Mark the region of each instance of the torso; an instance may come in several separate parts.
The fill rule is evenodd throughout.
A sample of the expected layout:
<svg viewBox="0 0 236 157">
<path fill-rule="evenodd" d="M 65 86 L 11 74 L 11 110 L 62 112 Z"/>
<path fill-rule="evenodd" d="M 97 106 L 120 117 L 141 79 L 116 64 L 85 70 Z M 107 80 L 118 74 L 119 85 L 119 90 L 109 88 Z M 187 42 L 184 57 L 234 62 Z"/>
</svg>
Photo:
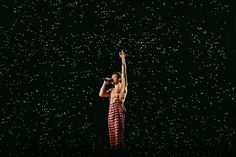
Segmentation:
<svg viewBox="0 0 236 157">
<path fill-rule="evenodd" d="M 113 88 L 111 91 L 110 98 L 110 103 L 113 103 L 118 96 L 118 99 L 120 99 L 119 96 L 120 90 L 118 89 Z"/>
</svg>

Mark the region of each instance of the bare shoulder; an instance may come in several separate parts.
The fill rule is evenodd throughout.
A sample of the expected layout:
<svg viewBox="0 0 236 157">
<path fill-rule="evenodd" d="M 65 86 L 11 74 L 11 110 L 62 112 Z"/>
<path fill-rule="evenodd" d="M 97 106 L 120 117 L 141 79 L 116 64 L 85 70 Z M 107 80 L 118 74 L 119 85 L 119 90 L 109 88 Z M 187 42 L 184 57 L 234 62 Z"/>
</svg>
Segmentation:
<svg viewBox="0 0 236 157">
<path fill-rule="evenodd" d="M 128 90 L 128 88 L 126 87 L 124 87 L 124 92 L 120 94 L 119 93 L 119 98 L 122 103 L 124 103 L 125 102 Z"/>
</svg>

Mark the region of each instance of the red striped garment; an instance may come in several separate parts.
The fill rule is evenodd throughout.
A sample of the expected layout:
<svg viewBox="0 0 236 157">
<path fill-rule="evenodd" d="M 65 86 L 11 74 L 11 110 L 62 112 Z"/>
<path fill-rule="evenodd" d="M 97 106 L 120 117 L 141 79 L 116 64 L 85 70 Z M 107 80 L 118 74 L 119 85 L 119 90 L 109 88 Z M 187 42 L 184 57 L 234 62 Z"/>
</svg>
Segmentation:
<svg viewBox="0 0 236 157">
<path fill-rule="evenodd" d="M 126 110 L 124 105 L 121 101 L 118 96 L 117 96 L 114 101 L 114 102 L 109 104 L 108 124 L 109 131 L 110 147 L 112 149 L 124 149 L 125 145 L 124 138 L 125 114 Z"/>
</svg>

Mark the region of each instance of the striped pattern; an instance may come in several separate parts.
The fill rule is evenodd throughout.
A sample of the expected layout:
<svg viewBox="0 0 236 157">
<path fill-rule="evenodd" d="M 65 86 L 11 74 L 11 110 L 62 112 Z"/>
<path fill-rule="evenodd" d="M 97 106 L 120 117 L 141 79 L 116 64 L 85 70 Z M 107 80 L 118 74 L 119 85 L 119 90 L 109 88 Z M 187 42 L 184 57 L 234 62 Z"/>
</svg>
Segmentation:
<svg viewBox="0 0 236 157">
<path fill-rule="evenodd" d="M 109 131 L 110 147 L 112 149 L 122 149 L 125 147 L 124 138 L 124 132 L 125 118 L 125 114 L 126 110 L 123 103 L 119 100 L 118 96 L 117 96 L 114 101 L 114 102 L 109 104 L 108 124 Z"/>
</svg>

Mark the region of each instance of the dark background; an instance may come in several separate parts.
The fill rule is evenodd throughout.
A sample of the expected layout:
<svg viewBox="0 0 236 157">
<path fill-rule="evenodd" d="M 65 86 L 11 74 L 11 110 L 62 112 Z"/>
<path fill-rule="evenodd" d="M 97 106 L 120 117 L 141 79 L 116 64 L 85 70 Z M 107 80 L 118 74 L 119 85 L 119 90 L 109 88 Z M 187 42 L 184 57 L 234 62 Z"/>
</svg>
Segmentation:
<svg viewBox="0 0 236 157">
<path fill-rule="evenodd" d="M 1 154 L 24 156 L 73 156 L 106 155 L 108 151 L 107 147 L 109 143 L 107 123 L 108 100 L 97 96 L 103 82 L 100 78 L 111 76 L 112 72 L 121 70 L 121 62 L 117 53 L 123 48 L 127 54 L 127 69 L 129 86 L 126 102 L 126 148 L 131 156 L 233 156 L 235 148 L 236 120 L 235 98 L 236 77 L 235 73 L 236 61 L 235 43 L 236 35 L 236 18 L 235 1 L 210 0 L 206 2 L 194 1 L 176 1 L 168 2 L 163 0 L 151 1 L 96 1 L 63 1 L 59 0 L 47 1 L 1 1 L 0 27 L 1 37 L 1 60 L 0 64 L 1 90 L 1 115 L 0 150 Z"/>
</svg>

